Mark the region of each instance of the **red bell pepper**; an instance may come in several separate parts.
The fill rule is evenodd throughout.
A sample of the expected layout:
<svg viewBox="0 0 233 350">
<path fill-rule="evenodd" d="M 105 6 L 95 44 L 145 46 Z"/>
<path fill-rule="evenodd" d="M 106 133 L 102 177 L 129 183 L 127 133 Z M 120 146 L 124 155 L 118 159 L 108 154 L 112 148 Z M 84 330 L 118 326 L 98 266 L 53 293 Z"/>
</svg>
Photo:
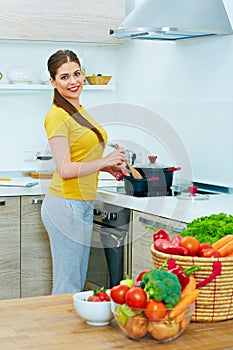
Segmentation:
<svg viewBox="0 0 233 350">
<path fill-rule="evenodd" d="M 150 228 L 154 231 L 156 232 L 153 235 L 153 239 L 154 241 L 159 238 L 161 238 L 165 239 L 170 240 L 169 234 L 164 230 L 163 229 L 159 229 L 159 230 L 155 227 L 151 225 L 147 225 L 146 228 Z"/>
<path fill-rule="evenodd" d="M 154 248 L 159 251 L 164 253 L 176 255 L 187 255 L 186 249 L 184 247 L 178 246 L 174 244 L 169 240 L 158 238 L 154 243 Z"/>
<path fill-rule="evenodd" d="M 151 270 L 151 268 L 147 268 L 143 270 L 139 273 L 139 274 L 135 280 L 134 285 L 134 286 L 138 285 L 142 282 L 142 278 L 145 273 Z"/>
<path fill-rule="evenodd" d="M 177 266 L 169 270 L 169 271 L 177 276 L 179 281 L 181 285 L 181 289 L 185 289 L 184 288 L 189 282 L 191 273 L 192 273 L 201 269 L 201 267 L 197 265 L 194 265 L 184 270 L 183 269 L 182 267 L 177 265 Z"/>
</svg>

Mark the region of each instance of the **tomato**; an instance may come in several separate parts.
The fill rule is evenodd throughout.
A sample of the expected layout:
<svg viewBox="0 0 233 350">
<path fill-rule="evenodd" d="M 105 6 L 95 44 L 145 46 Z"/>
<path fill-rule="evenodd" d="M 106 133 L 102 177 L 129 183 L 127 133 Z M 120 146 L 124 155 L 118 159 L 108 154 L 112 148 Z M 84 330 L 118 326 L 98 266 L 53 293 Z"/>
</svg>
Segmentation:
<svg viewBox="0 0 233 350">
<path fill-rule="evenodd" d="M 122 304 L 125 303 L 125 297 L 126 293 L 130 290 L 130 287 L 126 285 L 120 285 L 120 284 L 111 288 L 110 292 L 110 296 L 112 300 L 118 304 Z"/>
<path fill-rule="evenodd" d="M 137 308 L 141 309 L 145 308 L 147 301 L 147 295 L 145 291 L 140 287 L 133 287 L 126 293 L 125 300 L 126 304 L 130 307 L 133 308 Z"/>
<path fill-rule="evenodd" d="M 200 243 L 200 246 L 198 254 L 200 256 L 202 256 L 203 251 L 206 249 L 212 249 L 212 245 L 208 243 Z"/>
<path fill-rule="evenodd" d="M 221 257 L 221 255 L 219 251 L 212 248 L 208 249 L 204 249 L 202 252 L 201 258 L 202 257 L 208 257 L 206 258 L 213 257 Z"/>
<path fill-rule="evenodd" d="M 184 236 L 180 242 L 180 246 L 181 246 L 187 249 L 188 251 L 188 255 L 195 256 L 193 255 L 198 255 L 198 252 L 200 248 L 200 243 L 195 237 L 191 236 Z"/>
<path fill-rule="evenodd" d="M 150 299 L 147 303 L 144 312 L 147 318 L 151 320 L 152 321 L 158 321 L 165 317 L 167 313 L 167 309 L 164 303 L 162 302 L 155 301 L 154 299 Z"/>
<path fill-rule="evenodd" d="M 87 300 L 87 301 L 92 302 L 100 302 L 101 301 L 99 297 L 94 295 L 92 295 L 88 297 Z"/>
<path fill-rule="evenodd" d="M 100 301 L 110 301 L 110 298 L 108 294 L 104 291 L 100 291 L 98 292 L 94 295 L 100 298 Z"/>
</svg>

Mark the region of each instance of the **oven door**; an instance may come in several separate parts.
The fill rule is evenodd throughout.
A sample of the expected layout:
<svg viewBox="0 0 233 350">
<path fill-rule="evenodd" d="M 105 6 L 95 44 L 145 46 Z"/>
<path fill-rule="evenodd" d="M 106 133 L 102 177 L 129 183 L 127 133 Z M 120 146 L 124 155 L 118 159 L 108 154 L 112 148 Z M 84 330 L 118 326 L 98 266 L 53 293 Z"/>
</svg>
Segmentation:
<svg viewBox="0 0 233 350">
<path fill-rule="evenodd" d="M 121 229 L 109 227 L 108 226 L 97 223 L 94 220 L 92 239 L 92 244 L 90 254 L 89 263 L 86 282 L 85 287 L 87 289 L 95 289 L 101 287 L 110 288 L 115 285 L 119 284 L 124 277 L 124 271 L 127 271 L 126 263 L 127 259 L 127 247 L 126 249 L 127 241 L 127 232 Z"/>
</svg>

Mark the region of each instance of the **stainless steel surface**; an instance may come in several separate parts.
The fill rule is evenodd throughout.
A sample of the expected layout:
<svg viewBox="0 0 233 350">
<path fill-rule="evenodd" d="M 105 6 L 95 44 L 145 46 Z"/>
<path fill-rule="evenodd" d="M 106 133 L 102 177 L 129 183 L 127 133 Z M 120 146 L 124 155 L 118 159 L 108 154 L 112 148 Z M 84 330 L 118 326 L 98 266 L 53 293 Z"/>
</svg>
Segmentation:
<svg viewBox="0 0 233 350">
<path fill-rule="evenodd" d="M 121 39 L 134 39 L 157 40 L 179 40 L 211 36 L 226 35 L 233 34 L 232 28 L 224 5 L 222 0 L 144 0 L 130 12 L 123 22 L 114 29 L 109 30 L 111 36 Z"/>
<path fill-rule="evenodd" d="M 92 239 L 92 243 L 87 276 L 87 284 L 98 287 L 102 286 L 109 288 L 118 283 L 123 279 L 125 273 L 128 273 L 128 253 L 129 249 L 128 239 L 130 216 L 130 211 L 129 209 L 97 201 L 94 211 L 94 218 Z"/>
</svg>

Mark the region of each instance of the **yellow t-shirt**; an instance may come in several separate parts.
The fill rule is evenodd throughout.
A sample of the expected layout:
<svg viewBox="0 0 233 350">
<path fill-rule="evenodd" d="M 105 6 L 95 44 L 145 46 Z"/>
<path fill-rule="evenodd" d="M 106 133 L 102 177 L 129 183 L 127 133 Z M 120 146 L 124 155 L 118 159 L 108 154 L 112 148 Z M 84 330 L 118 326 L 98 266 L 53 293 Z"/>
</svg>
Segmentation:
<svg viewBox="0 0 233 350">
<path fill-rule="evenodd" d="M 67 137 L 69 145 L 72 162 L 87 162 L 102 157 L 104 148 L 99 142 L 97 135 L 92 131 L 76 122 L 65 110 L 53 104 L 46 116 L 44 124 L 48 139 L 54 136 L 62 136 Z M 59 197 L 82 200 L 95 200 L 98 182 L 98 171 L 87 176 L 73 179 L 63 180 L 56 168 L 49 187 L 49 192 L 54 195 Z M 104 128 L 101 127 L 85 110 L 83 106 L 78 108 L 78 110 L 91 124 L 98 128 L 106 143 L 107 139 L 107 134 Z"/>
</svg>

